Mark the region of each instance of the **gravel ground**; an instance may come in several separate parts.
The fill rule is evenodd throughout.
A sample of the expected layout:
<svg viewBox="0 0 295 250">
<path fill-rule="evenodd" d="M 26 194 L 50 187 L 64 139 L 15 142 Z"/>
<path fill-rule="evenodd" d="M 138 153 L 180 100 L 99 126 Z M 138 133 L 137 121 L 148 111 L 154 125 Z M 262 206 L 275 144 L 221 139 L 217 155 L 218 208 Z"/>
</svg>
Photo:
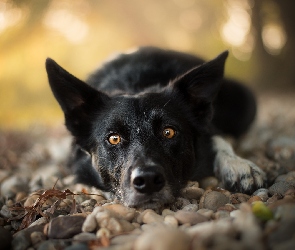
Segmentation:
<svg viewBox="0 0 295 250">
<path fill-rule="evenodd" d="M 175 203 L 158 211 L 150 210 L 138 210 L 126 207 L 111 200 L 107 200 L 99 190 L 74 183 L 74 178 L 65 167 L 66 157 L 69 151 L 71 138 L 63 128 L 50 129 L 35 127 L 28 132 L 11 132 L 7 131 L 0 133 L 0 249 L 32 249 L 44 250 L 64 249 L 68 250 L 81 249 L 132 249 L 136 250 L 153 249 L 261 249 L 295 249 L 295 100 L 295 94 L 266 93 L 259 95 L 259 112 L 256 123 L 247 135 L 238 141 L 231 140 L 239 154 L 253 161 L 266 171 L 270 187 L 266 189 L 259 189 L 251 195 L 230 192 L 221 188 L 216 177 L 209 177 L 199 182 L 190 182 Z"/>
</svg>

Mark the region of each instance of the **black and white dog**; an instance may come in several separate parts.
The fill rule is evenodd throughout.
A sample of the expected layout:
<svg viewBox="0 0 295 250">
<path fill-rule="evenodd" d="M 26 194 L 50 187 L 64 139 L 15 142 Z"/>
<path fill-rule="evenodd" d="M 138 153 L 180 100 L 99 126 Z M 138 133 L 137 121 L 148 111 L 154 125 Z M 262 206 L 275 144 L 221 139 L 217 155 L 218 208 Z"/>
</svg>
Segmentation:
<svg viewBox="0 0 295 250">
<path fill-rule="evenodd" d="M 88 79 L 87 84 L 67 72 L 51 59 L 47 59 L 46 67 L 51 88 L 64 113 L 66 126 L 74 138 L 73 156 L 70 162 L 77 176 L 78 181 L 112 193 L 125 205 L 133 207 L 156 208 L 166 204 L 172 203 L 189 180 L 199 180 L 204 177 L 215 174 L 228 190 L 249 193 L 263 186 L 265 181 L 265 173 L 253 163 L 237 156 L 230 145 L 218 135 L 227 134 L 238 137 L 247 130 L 255 117 L 256 103 L 252 93 L 245 87 L 235 82 L 223 78 L 224 64 L 229 52 L 224 52 L 214 59 L 206 62 L 193 55 L 151 47 L 143 47 L 132 53 L 122 54 L 107 62 Z"/>
</svg>

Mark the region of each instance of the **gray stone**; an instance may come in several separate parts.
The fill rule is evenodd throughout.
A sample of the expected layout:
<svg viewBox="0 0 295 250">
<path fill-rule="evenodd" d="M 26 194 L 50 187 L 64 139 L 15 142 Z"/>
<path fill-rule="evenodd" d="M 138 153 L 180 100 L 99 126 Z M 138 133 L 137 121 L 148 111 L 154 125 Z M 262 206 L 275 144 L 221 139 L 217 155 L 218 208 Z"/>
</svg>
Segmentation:
<svg viewBox="0 0 295 250">
<path fill-rule="evenodd" d="M 201 197 L 204 199 L 201 207 L 201 201 L 200 204 L 200 208 L 204 208 L 212 210 L 215 212 L 216 212 L 219 207 L 223 206 L 228 203 L 229 203 L 229 197 L 228 197 L 224 194 L 220 192 L 214 191 L 210 192 L 208 192 L 205 196 Z"/>
<path fill-rule="evenodd" d="M 267 146 L 266 151 L 267 155 L 271 158 L 278 162 L 281 166 L 283 168 L 288 172 L 292 170 L 295 170 L 295 138 L 283 136 L 281 136 L 270 140 L 270 141 Z"/>
<path fill-rule="evenodd" d="M 0 227 L 0 240 L 1 248 L 4 249 L 10 249 L 13 237 L 12 236 L 10 232 L 1 226 Z"/>
<path fill-rule="evenodd" d="M 6 218 L 11 218 L 12 216 L 11 211 L 7 205 L 3 205 L 1 209 L 0 214 L 1 215 Z"/>
<path fill-rule="evenodd" d="M 230 217 L 230 213 L 229 211 L 221 210 L 219 212 L 218 210 L 215 214 L 215 217 L 217 220 L 222 219 L 228 218 Z"/>
<path fill-rule="evenodd" d="M 61 216 L 63 217 L 58 217 L 51 220 L 49 224 L 48 231 L 48 237 L 52 239 L 65 239 L 72 238 L 73 236 L 82 232 L 82 226 L 85 220 L 85 217 L 81 216 Z"/>
<path fill-rule="evenodd" d="M 17 193 L 23 191 L 23 192 L 27 192 L 29 189 L 28 183 L 29 179 L 29 178 L 25 176 L 15 175 L 5 179 L 2 183 L 1 188 L 1 192 L 2 196 L 6 196 L 6 197 L 10 198 L 14 197 Z"/>
<path fill-rule="evenodd" d="M 260 197 L 263 202 L 266 202 L 269 197 L 268 195 L 269 193 L 268 189 L 262 188 L 257 190 L 252 194 L 252 196 L 256 196 Z"/>
<path fill-rule="evenodd" d="M 269 192 L 271 195 L 278 194 L 281 196 L 283 196 L 286 192 L 287 190 L 291 189 L 295 189 L 293 185 L 288 182 L 282 181 L 274 183 L 269 189 Z"/>
<path fill-rule="evenodd" d="M 36 245 L 36 244 L 40 243 L 46 239 L 46 237 L 43 232 L 35 231 L 36 232 L 32 232 L 30 236 L 32 244 L 32 245 Z"/>
<path fill-rule="evenodd" d="M 38 246 L 37 250 L 57 250 L 64 249 L 70 245 L 70 243 L 69 241 L 57 240 L 46 240 L 48 241 L 44 241 Z"/>
<path fill-rule="evenodd" d="M 15 236 L 14 237 L 12 242 L 12 246 L 14 250 L 26 250 L 32 244 L 31 241 L 30 235 L 24 230 L 22 231 L 21 231 Z"/>
<path fill-rule="evenodd" d="M 77 243 L 75 244 L 74 244 L 65 248 L 64 250 L 87 250 L 89 249 L 87 245 L 88 244 L 82 243 Z"/>
<path fill-rule="evenodd" d="M 289 240 L 288 240 L 285 242 L 280 243 L 273 246 L 272 247 L 273 250 L 294 250 L 295 248 L 295 240 L 294 238 Z"/>
<path fill-rule="evenodd" d="M 83 207 L 85 207 L 89 206 L 94 207 L 97 202 L 95 199 L 91 199 L 83 201 L 80 205 Z"/>
<path fill-rule="evenodd" d="M 277 229 L 272 232 L 271 233 L 268 238 L 268 242 L 269 246 L 273 246 L 285 242 L 289 240 L 294 236 L 295 232 L 295 226 L 294 228 L 295 222 L 295 218 L 294 218 L 290 220 L 285 220 L 284 222 L 279 224 Z"/>
<path fill-rule="evenodd" d="M 12 248 L 15 250 L 24 250 L 31 246 L 32 245 L 31 238 L 30 236 L 32 232 L 42 232 L 43 230 L 43 226 L 37 225 L 39 226 L 36 226 L 24 229 L 21 231 L 20 231 L 13 236 L 12 244 Z"/>
<path fill-rule="evenodd" d="M 184 206 L 182 210 L 187 211 L 196 212 L 199 208 L 198 204 L 188 204 L 190 205 L 186 205 L 185 208 Z"/>
<path fill-rule="evenodd" d="M 94 233 L 82 232 L 84 233 L 80 233 L 74 236 L 73 239 L 75 241 L 79 241 L 83 242 L 91 240 L 93 240 L 97 239 L 96 235 Z"/>
<path fill-rule="evenodd" d="M 276 210 L 275 211 L 275 218 L 280 220 L 283 224 L 285 221 L 294 220 L 295 220 L 295 205 L 294 203 L 292 204 L 286 204 L 278 206 Z"/>
</svg>

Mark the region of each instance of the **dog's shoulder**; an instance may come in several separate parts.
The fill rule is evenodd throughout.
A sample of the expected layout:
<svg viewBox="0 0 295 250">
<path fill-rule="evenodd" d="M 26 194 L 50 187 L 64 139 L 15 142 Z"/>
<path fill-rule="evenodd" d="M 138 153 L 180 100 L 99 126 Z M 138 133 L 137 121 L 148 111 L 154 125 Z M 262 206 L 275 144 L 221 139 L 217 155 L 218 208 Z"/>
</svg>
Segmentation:
<svg viewBox="0 0 295 250">
<path fill-rule="evenodd" d="M 183 74 L 192 68 L 203 63 L 203 60 L 193 55 L 175 51 L 162 49 L 154 47 L 141 47 L 130 53 L 125 53 L 119 54 L 106 62 L 89 77 L 87 81 L 89 84 L 100 90 L 108 92 L 122 92 L 132 94 L 137 93 L 143 90 L 157 85 L 160 86 L 164 86 L 168 84 L 168 82 Z"/>
</svg>

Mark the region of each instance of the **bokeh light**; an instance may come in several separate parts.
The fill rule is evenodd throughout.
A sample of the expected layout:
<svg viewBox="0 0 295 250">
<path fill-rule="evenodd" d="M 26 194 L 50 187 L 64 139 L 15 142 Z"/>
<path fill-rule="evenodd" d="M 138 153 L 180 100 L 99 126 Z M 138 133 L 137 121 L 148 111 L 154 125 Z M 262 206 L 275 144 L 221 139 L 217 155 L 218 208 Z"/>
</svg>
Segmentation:
<svg viewBox="0 0 295 250">
<path fill-rule="evenodd" d="M 62 124 L 63 116 L 48 86 L 44 64 L 46 57 L 51 57 L 67 70 L 83 80 L 105 60 L 114 54 L 139 46 L 150 45 L 197 54 L 206 59 L 211 59 L 224 50 L 229 50 L 230 54 L 226 67 L 226 75 L 241 80 L 255 88 L 263 85 L 264 81 L 271 84 L 269 80 L 257 80 L 267 69 L 266 62 L 272 62 L 273 66 L 268 74 L 273 83 L 286 81 L 288 73 L 293 71 L 286 66 L 285 81 L 279 79 L 280 75 L 273 76 L 275 67 L 282 67 L 282 61 L 288 61 L 287 56 L 291 57 L 293 36 L 286 25 L 287 16 L 283 14 L 288 8 L 281 2 L 273 0 L 243 0 L 239 1 L 231 0 L 222 1 L 208 0 L 165 0 L 161 1 L 155 0 L 146 1 L 141 0 L 108 1 L 60 0 L 0 0 L 0 83 L 1 87 L 0 96 L 1 103 L 0 110 L 0 128 L 29 128 L 33 123 L 49 125 Z M 295 81 L 290 77 L 290 81 Z"/>
</svg>

